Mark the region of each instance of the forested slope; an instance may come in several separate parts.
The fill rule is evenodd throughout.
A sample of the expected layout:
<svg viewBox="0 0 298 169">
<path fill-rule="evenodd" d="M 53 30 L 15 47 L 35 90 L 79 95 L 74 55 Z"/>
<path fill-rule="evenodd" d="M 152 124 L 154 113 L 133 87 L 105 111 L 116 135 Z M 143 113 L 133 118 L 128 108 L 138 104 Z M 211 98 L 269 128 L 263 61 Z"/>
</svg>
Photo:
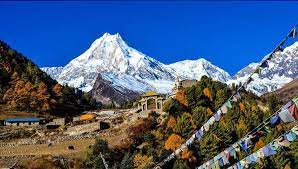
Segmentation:
<svg viewBox="0 0 298 169">
<path fill-rule="evenodd" d="M 63 116 L 67 113 L 74 113 L 86 109 L 95 107 L 95 102 L 91 99 L 89 95 L 73 88 L 66 86 L 62 86 L 59 84 L 44 72 L 38 68 L 38 66 L 21 54 L 11 48 L 4 42 L 0 41 L 0 107 L 6 111 L 9 110 L 17 110 L 40 113 L 41 111 Z"/>
<path fill-rule="evenodd" d="M 122 168 L 153 168 L 156 164 L 164 159 L 183 144 L 196 130 L 200 128 L 227 99 L 237 87 L 230 88 L 225 84 L 203 77 L 201 81 L 196 85 L 181 91 L 177 93 L 176 99 L 167 100 L 164 106 L 164 110 L 170 114 L 167 119 L 162 125 L 157 125 L 157 115 L 152 113 L 150 117 L 136 126 L 131 127 L 128 131 L 130 134 L 130 139 L 126 141 L 126 145 L 115 149 L 108 148 L 105 141 L 99 140 L 89 152 L 88 150 L 88 155 L 82 163 L 82 167 L 91 166 L 95 165 L 99 168 L 104 167 L 98 152 L 102 152 L 109 167 Z M 183 151 L 179 156 L 165 164 L 162 168 L 171 168 L 180 169 L 197 167 L 215 156 L 243 137 L 277 110 L 283 103 L 273 99 L 263 100 L 251 93 L 245 91 L 241 91 L 241 97 L 216 124 L 210 126 L 209 131 L 204 133 L 201 140 L 195 141 L 188 149 Z M 290 147 L 284 148 L 275 155 L 268 157 L 256 164 L 250 166 L 250 168 L 274 168 L 278 169 L 283 168 L 294 168 L 298 166 L 297 146 L 297 142 L 293 142 Z M 257 133 L 257 138 L 247 152 L 242 150 L 237 153 L 238 160 L 230 159 L 230 164 L 223 167 L 226 168 L 272 141 L 285 132 L 293 123 L 281 123 L 274 127 L 267 127 Z"/>
</svg>

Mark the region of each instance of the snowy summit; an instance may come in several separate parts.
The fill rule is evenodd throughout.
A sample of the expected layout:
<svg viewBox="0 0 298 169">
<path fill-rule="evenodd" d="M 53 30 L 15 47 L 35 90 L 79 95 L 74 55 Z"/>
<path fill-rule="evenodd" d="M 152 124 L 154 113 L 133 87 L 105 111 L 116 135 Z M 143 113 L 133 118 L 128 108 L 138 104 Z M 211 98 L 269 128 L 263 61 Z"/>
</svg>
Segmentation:
<svg viewBox="0 0 298 169">
<path fill-rule="evenodd" d="M 245 80 L 247 75 L 258 65 L 254 62 L 241 70 L 232 78 L 227 72 L 204 59 L 192 60 L 187 60 L 181 61 L 167 65 L 160 62 L 155 59 L 150 57 L 127 45 L 127 44 L 118 33 L 113 35 L 106 33 L 101 37 L 96 39 L 86 51 L 63 67 L 47 67 L 42 69 L 61 84 L 67 84 L 71 86 L 79 88 L 85 91 L 90 91 L 92 88 L 99 73 L 105 80 L 110 82 L 115 89 L 122 91 L 126 89 L 140 93 L 152 90 L 162 93 L 170 93 L 177 75 L 184 79 L 195 79 L 199 80 L 203 75 L 210 77 L 215 80 L 229 84 L 238 83 Z M 268 68 L 262 71 L 262 75 L 255 77 L 255 79 L 248 87 L 248 89 L 259 95 L 275 90 L 281 87 L 286 83 L 297 77 L 297 69 L 298 41 L 296 43 L 287 48 L 282 52 L 278 53 L 271 61 Z"/>
<path fill-rule="evenodd" d="M 129 47 L 119 34 L 112 35 L 106 32 L 103 36 L 93 42 L 88 50 L 76 58 L 71 61 L 61 69 L 54 68 L 42 68 L 60 83 L 79 88 L 85 91 L 89 91 L 91 90 L 96 78 L 99 73 L 107 80 L 112 82 L 114 87 L 121 89 L 125 88 L 139 92 L 145 92 L 151 90 L 155 90 L 161 93 L 169 93 L 177 76 L 192 79 L 200 79 L 202 75 L 206 75 L 220 81 L 224 82 L 230 79 L 229 74 L 221 69 L 213 65 L 209 62 L 203 59 L 183 61 L 167 65 L 164 64 L 142 53 L 133 48 Z"/>
</svg>

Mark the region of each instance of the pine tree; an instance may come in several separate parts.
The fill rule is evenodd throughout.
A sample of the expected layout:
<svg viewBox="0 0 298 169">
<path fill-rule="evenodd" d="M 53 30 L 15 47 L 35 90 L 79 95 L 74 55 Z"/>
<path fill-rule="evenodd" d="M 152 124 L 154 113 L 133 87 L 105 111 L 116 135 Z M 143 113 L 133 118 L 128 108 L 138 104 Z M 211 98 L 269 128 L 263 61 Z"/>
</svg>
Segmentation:
<svg viewBox="0 0 298 169">
<path fill-rule="evenodd" d="M 196 128 L 196 126 L 193 120 L 191 115 L 190 114 L 185 112 L 186 113 L 184 113 L 180 116 L 177 118 L 177 123 L 175 127 L 174 131 L 179 134 L 185 138 L 186 138 L 190 137 Z"/>
<path fill-rule="evenodd" d="M 203 125 L 208 119 L 208 115 L 207 108 L 200 106 L 198 107 L 194 107 L 196 108 L 192 109 L 192 117 L 194 122 L 197 127 L 199 127 Z"/>
</svg>

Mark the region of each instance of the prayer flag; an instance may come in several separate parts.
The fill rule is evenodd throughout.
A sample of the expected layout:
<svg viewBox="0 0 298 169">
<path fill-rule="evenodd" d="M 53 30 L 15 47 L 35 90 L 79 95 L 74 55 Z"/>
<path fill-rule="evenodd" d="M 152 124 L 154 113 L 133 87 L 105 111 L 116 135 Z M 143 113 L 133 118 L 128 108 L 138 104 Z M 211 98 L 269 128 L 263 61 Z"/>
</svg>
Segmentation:
<svg viewBox="0 0 298 169">
<path fill-rule="evenodd" d="M 295 121 L 295 119 L 290 112 L 289 109 L 283 109 L 285 110 L 280 110 L 282 111 L 278 113 L 278 115 L 280 118 L 284 123 L 291 122 Z"/>
<path fill-rule="evenodd" d="M 241 97 L 240 93 L 238 91 L 234 96 L 238 99 L 242 98 Z"/>
<path fill-rule="evenodd" d="M 277 143 L 282 146 L 285 147 L 289 147 L 290 145 L 290 143 L 284 135 L 277 138 Z"/>
<path fill-rule="evenodd" d="M 217 113 L 215 113 L 214 116 L 215 121 L 220 121 L 220 115 Z"/>
<path fill-rule="evenodd" d="M 288 37 L 295 38 L 296 38 L 297 34 L 296 28 L 293 28 L 289 34 Z"/>
<path fill-rule="evenodd" d="M 220 108 L 222 113 L 225 114 L 226 114 L 228 110 L 226 105 L 225 104 Z"/>
<path fill-rule="evenodd" d="M 225 104 L 227 107 L 228 108 L 232 108 L 232 105 L 229 99 Z"/>
<path fill-rule="evenodd" d="M 209 125 L 208 121 L 203 125 L 205 130 L 205 131 L 209 131 Z"/>
</svg>

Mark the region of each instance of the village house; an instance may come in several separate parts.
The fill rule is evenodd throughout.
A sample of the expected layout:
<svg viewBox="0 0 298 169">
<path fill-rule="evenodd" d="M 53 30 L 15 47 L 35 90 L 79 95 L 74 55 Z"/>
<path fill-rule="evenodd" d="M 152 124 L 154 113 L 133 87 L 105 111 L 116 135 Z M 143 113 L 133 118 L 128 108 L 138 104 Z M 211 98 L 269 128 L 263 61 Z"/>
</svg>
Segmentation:
<svg viewBox="0 0 298 169">
<path fill-rule="evenodd" d="M 46 124 L 47 129 L 55 129 L 61 126 L 64 126 L 65 124 L 65 118 L 58 118 L 56 119 L 52 119 L 54 120 Z"/>
<path fill-rule="evenodd" d="M 143 95 L 142 94 L 142 98 L 138 103 L 138 108 L 142 110 L 142 111 L 153 110 L 162 110 L 163 106 L 164 98 L 160 95 L 153 91 L 149 91 L 151 92 L 148 92 Z"/>
<path fill-rule="evenodd" d="M 79 116 L 73 117 L 73 124 L 80 124 L 92 122 L 96 121 L 96 115 L 93 113 L 88 112 L 88 113 L 83 114 Z"/>
<path fill-rule="evenodd" d="M 87 113 L 80 116 L 80 121 L 84 121 L 93 120 L 95 117 L 96 116 L 92 113 Z"/>
<path fill-rule="evenodd" d="M 181 80 L 180 77 L 177 77 L 173 88 L 172 90 L 172 94 L 170 96 L 171 98 L 175 98 L 176 94 L 179 90 L 186 89 L 184 88 L 190 87 L 198 83 L 198 81 L 196 80 L 191 80 L 187 79 Z"/>
<path fill-rule="evenodd" d="M 9 126 L 9 125 L 14 126 L 36 126 L 40 124 L 41 119 L 37 118 L 9 118 L 4 120 L 4 125 Z"/>
<path fill-rule="evenodd" d="M 53 119 L 53 123 L 57 125 L 64 126 L 66 122 L 65 123 L 65 118 L 56 118 L 58 119 Z"/>
</svg>

